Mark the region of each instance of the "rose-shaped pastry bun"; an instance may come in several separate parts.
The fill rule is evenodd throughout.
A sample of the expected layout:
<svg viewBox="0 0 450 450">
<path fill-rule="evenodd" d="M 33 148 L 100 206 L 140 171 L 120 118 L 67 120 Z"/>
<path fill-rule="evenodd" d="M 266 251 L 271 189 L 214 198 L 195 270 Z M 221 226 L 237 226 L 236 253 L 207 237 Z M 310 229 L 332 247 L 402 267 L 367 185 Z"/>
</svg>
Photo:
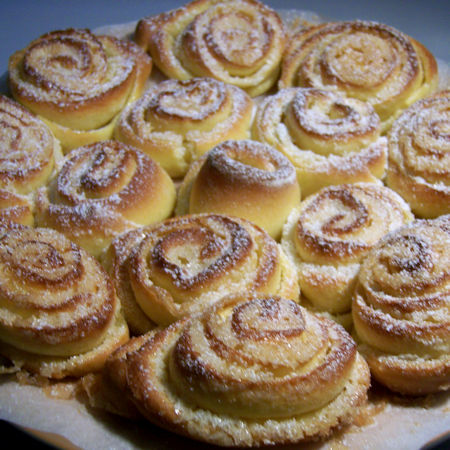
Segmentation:
<svg viewBox="0 0 450 450">
<path fill-rule="evenodd" d="M 65 151 L 97 141 L 111 138 L 116 118 L 125 105 L 135 99 L 142 93 L 151 70 L 151 58 L 134 43 L 108 36 L 97 36 L 85 29 L 69 29 L 50 32 L 31 42 L 23 49 L 13 54 L 9 61 L 9 85 L 14 98 L 38 115 L 49 125 L 56 137 L 60 140 Z"/>
<path fill-rule="evenodd" d="M 418 395 L 438 392 L 450 389 L 450 215 L 432 220 L 418 220 L 389 234 L 370 252 L 362 264 L 357 289 L 354 296 L 352 308 L 355 330 L 361 343 L 360 348 L 368 362 L 373 376 L 380 382 L 394 391 L 406 394 Z"/>
<path fill-rule="evenodd" d="M 181 8 L 140 20 L 136 28 L 135 39 L 138 44 L 149 52 L 158 68 L 170 78 L 185 80 L 195 77 L 207 76 L 244 89 L 252 97 L 266 92 L 275 83 L 278 76 L 286 38 L 282 21 L 276 12 L 256 0 L 197 0 L 189 3 Z"/>
<path fill-rule="evenodd" d="M 416 101 L 426 96 L 436 88 L 438 83 L 437 63 L 431 53 L 419 42 L 392 27 L 372 21 L 347 21 L 320 24 L 301 31 L 290 39 L 284 55 L 279 83 L 279 88 L 297 86 L 331 90 L 370 103 L 381 118 L 383 132 L 387 130 L 401 110 L 406 108 Z"/>
<path fill-rule="evenodd" d="M 116 126 L 114 134 L 116 139 L 139 148 L 161 164 L 164 169 L 173 177 L 184 175 L 191 161 L 196 159 L 217 144 L 228 139 L 244 139 L 249 137 L 253 110 L 253 101 L 244 91 L 238 88 L 210 78 L 196 78 L 185 81 L 167 80 L 153 86 L 140 98 L 123 111 Z"/>
<path fill-rule="evenodd" d="M 29 194 L 39 187 L 47 183 L 54 170 L 56 162 L 63 158 L 60 145 L 49 128 L 37 117 L 18 103 L 0 94 L 0 188 L 19 194 Z"/>
<path fill-rule="evenodd" d="M 351 422 L 360 405 L 364 403 L 369 385 L 369 371 L 366 363 L 356 350 L 356 344 L 343 328 L 331 321 L 313 315 L 293 301 L 278 297 L 245 293 L 228 296 L 216 302 L 201 314 L 178 321 L 165 329 L 152 332 L 130 341 L 109 358 L 106 370 L 118 387 L 126 393 L 148 420 L 173 432 L 218 445 L 244 447 L 297 442 L 307 439 L 327 436 L 335 426 Z"/>
<path fill-rule="evenodd" d="M 402 113 L 400 117 L 395 121 L 388 136 L 388 147 L 389 151 L 386 183 L 400 194 L 410 205 L 415 214 L 424 218 L 431 218 L 450 213 L 450 90 L 445 90 L 437 93 L 416 103 Z"/>
<path fill-rule="evenodd" d="M 209 212 L 241 217 L 251 221 L 264 229 L 275 239 L 280 239 L 282 228 L 290 212 L 300 201 L 300 190 L 297 179 L 295 169 L 288 159 L 279 152 L 267 145 L 252 140 L 230 141 L 219 144 L 197 161 L 192 164 L 179 189 L 175 213 L 178 215 Z"/>
<path fill-rule="evenodd" d="M 177 217 L 145 228 L 133 230 L 123 234 L 114 240 L 107 254 L 106 265 L 112 275 L 118 295 L 123 305 L 125 316 L 132 332 L 138 334 L 147 331 L 156 324 L 165 325 L 185 316 L 201 311 L 213 301 L 227 294 L 243 290 L 279 295 L 298 300 L 299 291 L 295 270 L 279 245 L 264 231 L 249 221 L 235 217 L 211 214 L 197 214 Z"/>
<path fill-rule="evenodd" d="M 117 235 L 127 230 L 163 220 L 171 214 L 175 204 L 175 187 L 168 174 L 155 162 L 145 154 L 134 148 L 116 141 L 102 141 L 73 150 L 67 155 L 60 170 L 48 185 L 37 192 L 36 201 L 36 219 L 38 224 L 58 230 L 96 256 L 100 256 L 102 252 Z"/>
<path fill-rule="evenodd" d="M 55 230 L 26 227 L 3 220 L 0 224 L 0 354 L 11 361 L 12 366 L 0 368 L 0 372 L 23 369 L 51 378 L 62 378 L 68 376 L 80 376 L 88 372 L 99 370 L 110 353 L 128 340 L 128 329 L 120 310 L 120 306 L 111 280 L 95 259 Z"/>
<path fill-rule="evenodd" d="M 307 198 L 290 214 L 283 231 L 282 246 L 286 253 L 293 261 L 297 269 L 302 296 L 305 303 L 315 311 L 329 314 L 347 328 L 351 327 L 351 302 L 361 262 L 365 256 L 382 237 L 412 220 L 413 216 L 407 204 L 398 194 L 381 184 L 367 183 L 357 183 L 346 185 L 331 186 L 321 190 Z"/>
<path fill-rule="evenodd" d="M 253 126 L 253 139 L 269 144 L 287 156 L 296 168 L 297 174 L 303 198 L 326 186 L 347 183 L 375 181 L 384 175 L 387 155 L 387 143 L 384 137 L 380 138 L 380 121 L 372 106 L 357 99 L 347 98 L 338 93 L 313 88 L 288 88 L 266 97 L 258 107 Z"/>
</svg>

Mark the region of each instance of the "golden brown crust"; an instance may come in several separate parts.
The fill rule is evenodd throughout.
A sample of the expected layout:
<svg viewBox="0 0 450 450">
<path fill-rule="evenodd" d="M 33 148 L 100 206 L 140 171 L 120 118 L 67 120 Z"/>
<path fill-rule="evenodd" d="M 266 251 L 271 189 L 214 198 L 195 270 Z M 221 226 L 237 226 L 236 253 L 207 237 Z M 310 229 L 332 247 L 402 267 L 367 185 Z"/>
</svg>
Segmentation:
<svg viewBox="0 0 450 450">
<path fill-rule="evenodd" d="M 292 301 L 277 297 L 251 294 L 236 294 L 224 298 L 199 315 L 176 322 L 167 328 L 140 337 L 138 342 L 130 341 L 121 351 L 119 361 L 122 375 L 116 383 L 135 403 L 146 418 L 160 426 L 195 439 L 226 446 L 253 446 L 298 442 L 304 439 L 328 436 L 334 426 L 350 422 L 357 409 L 365 400 L 369 382 L 369 374 L 365 361 L 355 352 L 355 344 L 347 333 L 335 323 L 312 315 Z M 117 358 L 113 354 L 109 362 Z"/>
<path fill-rule="evenodd" d="M 450 287 L 450 258 L 448 250 L 450 235 L 450 216 L 432 220 L 418 220 L 388 235 L 368 254 L 361 267 L 358 288 L 354 295 L 352 308 L 355 329 L 362 344 L 361 349 L 367 358 L 374 375 L 381 383 L 398 392 L 417 395 L 441 391 L 450 388 L 450 318 L 449 309 Z"/>
<path fill-rule="evenodd" d="M 0 220 L 9 220 L 23 225 L 32 226 L 34 225 L 33 207 L 32 201 L 27 197 L 10 192 L 6 190 L 0 189 Z"/>
<path fill-rule="evenodd" d="M 37 223 L 41 226 L 48 226 L 60 231 L 98 257 L 116 235 L 127 230 L 162 220 L 170 215 L 175 205 L 175 190 L 173 182 L 168 175 L 159 165 L 146 155 L 138 150 L 116 141 L 103 141 L 79 148 L 68 154 L 59 172 L 48 186 L 39 190 L 36 197 Z"/>
<path fill-rule="evenodd" d="M 279 73 L 279 67 L 286 39 L 282 21 L 275 11 L 255 0 L 228 1 L 210 0 L 197 0 L 189 3 L 181 8 L 140 20 L 136 28 L 135 37 L 136 42 L 150 53 L 156 64 L 168 77 L 183 80 L 198 76 L 208 76 L 242 88 L 252 96 L 264 93 L 274 84 Z"/>
<path fill-rule="evenodd" d="M 113 126 L 108 126 L 125 105 L 141 93 L 151 70 L 151 60 L 140 48 L 133 43 L 107 36 L 96 36 L 88 30 L 76 29 L 68 29 L 50 32 L 33 41 L 25 48 L 13 54 L 9 61 L 9 85 L 14 98 L 31 110 L 45 119 L 66 150 L 101 139 L 111 138 Z"/>
<path fill-rule="evenodd" d="M 97 261 L 58 232 L 48 229 L 31 228 L 2 222 L 0 229 L 0 255 L 1 275 L 0 304 L 0 329 L 1 353 L 15 363 L 45 376 L 54 377 L 79 374 L 100 367 L 110 352 L 127 339 L 128 331 L 119 312 L 120 307 L 111 281 Z"/>
<path fill-rule="evenodd" d="M 243 289 L 260 292 L 277 294 L 294 299 L 298 299 L 298 288 L 296 276 L 291 265 L 277 243 L 265 232 L 255 225 L 243 219 L 211 214 L 198 214 L 174 218 L 155 225 L 123 234 L 113 241 L 109 254 L 109 265 L 120 298 L 124 305 L 125 314 L 132 330 L 138 333 L 146 332 L 153 323 L 168 324 L 184 316 L 202 310 L 215 299 L 231 292 Z"/>
<path fill-rule="evenodd" d="M 216 146 L 196 163 L 191 166 L 178 190 L 177 206 L 175 212 L 178 215 L 209 212 L 242 217 L 260 226 L 275 239 L 280 239 L 282 228 L 289 213 L 300 201 L 300 192 L 294 167 L 289 160 L 270 146 L 251 140 L 234 141 L 230 140 Z"/>
<path fill-rule="evenodd" d="M 195 160 L 215 145 L 228 139 L 243 139 L 249 137 L 253 110 L 253 101 L 244 91 L 238 88 L 210 78 L 195 78 L 187 81 L 167 80 L 153 86 L 140 98 L 123 111 L 116 125 L 114 134 L 116 139 L 139 148 L 157 161 L 174 177 L 184 175 L 191 161 Z"/>
<path fill-rule="evenodd" d="M 345 183 L 375 181 L 384 175 L 387 153 L 387 144 L 384 138 L 380 138 L 380 124 L 378 116 L 370 105 L 356 99 L 346 98 L 338 93 L 313 88 L 288 88 L 264 99 L 258 108 L 253 125 L 253 139 L 269 144 L 287 156 L 296 168 L 298 178 L 303 198 L 326 186 Z"/>
<path fill-rule="evenodd" d="M 320 24 L 302 31 L 291 39 L 284 56 L 279 84 L 280 88 L 295 86 L 325 88 L 341 92 L 348 96 L 360 99 L 372 104 L 382 120 L 383 131 L 387 130 L 400 111 L 431 92 L 437 87 L 438 78 L 436 61 L 429 51 L 412 38 L 389 26 L 369 21 L 346 21 Z"/>
<path fill-rule="evenodd" d="M 380 184 L 368 183 L 357 183 L 324 188 L 306 199 L 290 215 L 283 230 L 282 247 L 295 263 L 298 273 L 301 292 L 315 310 L 322 311 L 337 315 L 350 313 L 351 307 L 351 300 L 361 261 L 374 245 L 386 234 L 412 220 L 413 216 L 407 204 L 395 192 Z"/>
<path fill-rule="evenodd" d="M 386 182 L 390 187 L 398 192 L 411 206 L 414 213 L 420 217 L 431 218 L 450 213 L 450 150 L 448 138 L 450 95 L 450 90 L 445 90 L 437 93 L 416 103 L 402 113 L 400 117 L 395 121 L 388 136 L 388 144 L 389 152 Z"/>
<path fill-rule="evenodd" d="M 0 184 L 0 188 L 20 194 L 28 194 L 46 183 L 52 174 L 55 166 L 55 162 L 61 159 L 62 155 L 59 143 L 55 138 L 49 128 L 33 114 L 18 103 L 0 94 Z"/>
<path fill-rule="evenodd" d="M 122 308 L 131 333 L 135 335 L 143 334 L 149 330 L 153 329 L 157 326 L 142 310 L 136 301 L 132 287 L 130 283 L 128 263 L 130 254 L 132 253 L 134 247 L 144 238 L 145 234 L 141 228 L 126 232 L 116 238 L 111 244 L 106 252 L 102 262 L 111 276 L 118 296 L 121 302 Z"/>
</svg>

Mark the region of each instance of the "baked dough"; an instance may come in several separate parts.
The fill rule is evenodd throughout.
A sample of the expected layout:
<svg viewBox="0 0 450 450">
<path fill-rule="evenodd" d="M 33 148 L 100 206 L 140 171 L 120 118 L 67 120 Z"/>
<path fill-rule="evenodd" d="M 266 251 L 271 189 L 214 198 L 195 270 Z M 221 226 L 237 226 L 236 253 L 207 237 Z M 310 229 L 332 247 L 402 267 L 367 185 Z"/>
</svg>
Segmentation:
<svg viewBox="0 0 450 450">
<path fill-rule="evenodd" d="M 282 20 L 274 10 L 256 0 L 195 0 L 180 8 L 158 15 L 141 19 L 136 28 L 135 39 L 138 44 L 149 52 L 158 68 L 168 77 L 182 80 L 206 76 L 240 87 L 253 97 L 268 91 L 277 79 L 286 38 Z"/>
<path fill-rule="evenodd" d="M 27 197 L 2 189 L 0 189 L 0 220 L 12 221 L 23 225 L 32 226 L 34 225 L 33 207 L 32 200 Z"/>
<path fill-rule="evenodd" d="M 58 230 L 96 256 L 100 256 L 112 240 L 119 234 L 127 230 L 159 221 L 170 216 L 175 205 L 175 186 L 169 176 L 158 164 L 145 154 L 134 148 L 119 142 L 110 140 L 91 144 L 74 150 L 66 156 L 60 169 L 49 185 L 39 189 L 36 195 L 36 221 L 39 226 L 45 226 Z"/>
<path fill-rule="evenodd" d="M 51 229 L 25 227 L 11 222 L 0 221 L 0 354 L 11 362 L 13 370 L 23 369 L 51 378 L 62 378 L 68 376 L 80 376 L 86 373 L 100 370 L 109 354 L 128 340 L 128 329 L 120 310 L 120 306 L 112 282 L 96 260 L 61 234 Z M 0 372 L 11 371 L 11 366 L 0 368 Z"/>
<path fill-rule="evenodd" d="M 367 256 L 362 265 L 352 307 L 355 330 L 360 341 L 360 349 L 367 360 L 374 378 L 392 390 L 403 394 L 420 395 L 439 392 L 450 389 L 450 314 L 449 310 L 450 288 L 450 254 L 449 250 L 450 234 L 450 215 L 432 220 L 417 220 L 386 236 Z"/>
<path fill-rule="evenodd" d="M 328 185 L 359 182 L 372 182 L 383 177 L 385 170 L 387 154 L 387 143 L 384 137 L 379 138 L 381 129 L 379 117 L 371 105 L 357 99 L 347 98 L 333 91 L 309 88 L 286 88 L 273 95 L 266 97 L 259 105 L 253 125 L 253 138 L 272 146 L 288 157 L 295 167 L 303 198 Z"/>
<path fill-rule="evenodd" d="M 192 165 L 179 188 L 175 213 L 179 215 L 209 212 L 241 217 L 251 221 L 261 227 L 277 240 L 281 237 L 281 230 L 291 210 L 300 203 L 300 191 L 294 167 L 286 157 L 268 145 L 250 140 L 229 140 L 218 145 Z"/>
<path fill-rule="evenodd" d="M 450 115 L 450 90 L 445 90 L 437 93 L 412 105 L 394 123 L 388 135 L 388 143 L 389 153 L 386 180 L 387 185 L 398 192 L 411 206 L 412 210 L 417 216 L 425 218 L 432 218 L 450 213 L 450 143 L 449 139 Z"/>
<path fill-rule="evenodd" d="M 390 189 L 380 184 L 370 183 L 357 183 L 327 187 L 305 199 L 290 215 L 283 229 L 282 246 L 286 253 L 292 260 L 296 266 L 304 304 L 315 311 L 329 315 L 347 328 L 351 328 L 351 304 L 361 262 L 376 243 L 388 233 L 414 219 L 409 207 L 400 196 Z"/>
<path fill-rule="evenodd" d="M 292 301 L 277 297 L 251 294 L 235 294 L 218 301 L 201 314 L 178 321 L 165 329 L 149 333 L 129 342 L 109 358 L 106 369 L 117 385 L 135 404 L 148 420 L 173 432 L 218 445 L 243 447 L 291 443 L 329 435 L 333 428 L 351 422 L 365 401 L 370 379 L 367 365 L 357 352 L 355 343 L 342 327 L 331 321 L 313 315 Z"/>
<path fill-rule="evenodd" d="M 112 275 L 118 295 L 123 305 L 125 316 L 133 333 L 140 334 L 157 325 L 167 325 L 182 317 L 201 311 L 213 301 L 229 293 L 245 290 L 279 295 L 296 300 L 299 295 L 296 272 L 279 245 L 266 232 L 247 220 L 215 214 L 200 214 L 176 217 L 148 227 L 129 231 L 114 240 L 108 252 L 105 263 Z"/>
<path fill-rule="evenodd" d="M 115 128 L 114 135 L 116 139 L 139 148 L 157 161 L 174 178 L 185 174 L 190 163 L 219 143 L 228 139 L 244 139 L 250 137 L 250 126 L 253 114 L 253 101 L 244 91 L 238 88 L 210 78 L 194 78 L 186 81 L 166 80 L 154 85 L 140 98 L 125 109 L 122 113 Z"/>
<path fill-rule="evenodd" d="M 151 71 L 152 63 L 151 58 L 134 43 L 108 36 L 97 36 L 85 29 L 69 29 L 50 32 L 29 43 L 25 48 L 14 53 L 9 59 L 9 85 L 13 97 L 44 120 L 61 143 L 65 152 L 77 147 L 94 142 L 111 138 L 117 116 L 127 103 L 133 101 L 141 95 Z"/>
<path fill-rule="evenodd" d="M 63 158 L 60 145 L 49 128 L 37 117 L 17 102 L 3 95 L 0 95 L 0 189 L 4 189 L 18 194 L 25 195 L 29 194 L 39 187 L 46 184 L 54 172 L 56 163 Z"/>
<path fill-rule="evenodd" d="M 279 88 L 298 86 L 333 90 L 349 97 L 353 97 L 372 104 L 381 119 L 383 133 L 387 130 L 401 111 L 416 101 L 428 95 L 437 87 L 438 81 L 437 64 L 432 54 L 419 42 L 392 27 L 372 21 L 357 21 L 331 22 L 322 24 L 302 30 L 290 39 L 284 55 L 279 83 Z"/>
</svg>

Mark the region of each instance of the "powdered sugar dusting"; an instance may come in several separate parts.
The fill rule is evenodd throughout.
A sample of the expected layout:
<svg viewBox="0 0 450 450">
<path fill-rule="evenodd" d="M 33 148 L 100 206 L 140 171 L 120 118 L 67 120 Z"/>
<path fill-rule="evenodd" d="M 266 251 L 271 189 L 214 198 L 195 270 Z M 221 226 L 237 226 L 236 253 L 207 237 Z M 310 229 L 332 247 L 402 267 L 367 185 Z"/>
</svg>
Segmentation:
<svg viewBox="0 0 450 450">
<path fill-rule="evenodd" d="M 239 138 L 248 138 L 252 109 L 252 101 L 244 91 L 211 78 L 195 78 L 188 81 L 166 80 L 150 88 L 141 98 L 124 110 L 119 120 L 116 133 L 121 140 L 132 143 L 148 152 L 168 170 L 174 171 L 173 166 L 187 166 L 189 162 L 197 158 L 230 135 Z M 160 151 L 161 146 L 167 149 L 164 154 Z"/>
<path fill-rule="evenodd" d="M 44 184 L 51 175 L 54 163 L 55 154 L 58 149 L 57 144 L 50 131 L 40 120 L 18 104 L 1 95 L 0 100 L 0 179 L 1 187 L 11 189 L 20 193 L 29 193 L 39 185 Z"/>
<path fill-rule="evenodd" d="M 375 243 L 386 234 L 399 227 L 412 218 L 409 208 L 404 201 L 389 189 L 383 186 L 374 184 L 357 184 L 350 185 L 332 186 L 322 190 L 305 200 L 302 204 L 298 219 L 296 240 L 298 249 L 304 260 L 311 261 L 331 258 L 336 263 L 335 257 L 341 262 L 359 261 Z"/>
<path fill-rule="evenodd" d="M 68 29 L 49 33 L 33 41 L 22 51 L 15 54 L 9 64 L 10 85 L 13 95 L 22 99 L 35 112 L 48 116 L 46 103 L 60 111 L 75 111 L 98 99 L 115 91 L 128 82 L 136 71 L 137 62 L 135 53 L 129 49 L 128 44 L 110 36 L 95 36 L 87 30 Z M 101 126 L 108 122 L 117 112 L 117 107 L 111 109 L 109 118 L 100 118 L 101 122 L 93 126 Z M 56 122 L 64 124 L 64 117 Z M 125 93 L 125 98 L 129 93 L 129 87 Z M 100 120 L 94 117 L 93 121 Z"/>
<path fill-rule="evenodd" d="M 282 186 L 295 183 L 296 177 L 294 168 L 290 161 L 281 154 L 277 152 L 270 146 L 253 141 L 247 140 L 239 141 L 227 141 L 215 147 L 208 155 L 208 162 L 213 165 L 215 169 L 221 172 L 226 173 L 229 178 L 229 182 L 232 186 L 235 180 L 239 180 L 259 184 L 276 189 Z"/>
</svg>

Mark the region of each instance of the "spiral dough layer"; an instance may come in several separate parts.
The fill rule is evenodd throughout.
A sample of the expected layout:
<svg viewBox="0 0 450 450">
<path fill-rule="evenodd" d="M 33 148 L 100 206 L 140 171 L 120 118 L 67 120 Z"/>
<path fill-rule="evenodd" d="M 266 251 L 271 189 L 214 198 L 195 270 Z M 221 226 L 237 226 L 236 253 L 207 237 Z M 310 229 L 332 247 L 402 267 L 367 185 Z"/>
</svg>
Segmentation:
<svg viewBox="0 0 450 450">
<path fill-rule="evenodd" d="M 282 21 L 275 11 L 255 0 L 226 1 L 214 0 L 196 0 L 181 8 L 155 16 L 142 19 L 137 26 L 135 36 L 136 42 L 150 53 L 156 64 L 169 78 L 184 80 L 200 76 L 207 76 L 241 88 L 248 92 L 252 97 L 264 93 L 275 83 L 279 73 L 279 67 L 285 44 L 285 33 Z"/>
<path fill-rule="evenodd" d="M 1 269 L 0 292 L 0 353 L 14 362 L 42 375 L 59 378 L 68 375 L 76 375 L 100 368 L 110 352 L 127 340 L 128 330 L 120 314 L 118 301 L 111 281 L 96 260 L 58 232 L 49 229 L 31 228 L 1 222 L 0 228 L 0 263 Z"/>
<path fill-rule="evenodd" d="M 33 226 L 34 222 L 33 210 L 33 206 L 32 202 L 29 198 L 6 190 L 0 189 L 0 220 L 12 221 L 24 225 Z"/>
<path fill-rule="evenodd" d="M 151 59 L 135 43 L 106 36 L 97 36 L 85 29 L 68 29 L 50 32 L 33 41 L 25 48 L 13 54 L 9 61 L 9 82 L 11 91 L 15 99 L 43 118 L 67 150 L 96 141 L 111 138 L 114 118 L 128 102 L 132 101 L 140 95 L 151 70 Z"/>
<path fill-rule="evenodd" d="M 300 191 L 294 167 L 287 158 L 270 146 L 251 140 L 229 140 L 218 145 L 191 166 L 178 191 L 176 215 L 210 212 L 241 217 L 251 221 L 261 227 L 276 239 L 280 238 L 282 228 L 289 213 L 300 201 Z"/>
<path fill-rule="evenodd" d="M 450 233 L 450 216 L 432 220 L 418 220 L 386 236 L 368 255 L 362 265 L 359 277 L 359 283 L 353 301 L 353 318 L 357 334 L 362 343 L 361 348 L 375 377 L 394 391 L 414 395 L 432 393 L 450 388 L 450 313 L 449 305 L 450 293 L 450 255 L 449 251 Z"/>
<path fill-rule="evenodd" d="M 62 158 L 62 154 L 59 143 L 55 138 L 49 128 L 33 114 L 14 101 L 0 94 L 0 188 L 20 194 L 28 194 L 46 183 L 52 174 L 55 166 L 55 162 Z"/>
<path fill-rule="evenodd" d="M 251 294 L 235 294 L 218 301 L 202 313 L 188 320 L 178 321 L 166 329 L 140 338 L 137 345 L 132 341 L 120 351 L 116 359 L 114 354 L 107 363 L 123 369 L 117 372 L 116 383 L 128 392 L 146 418 L 172 431 L 215 444 L 230 446 L 251 446 L 297 442 L 307 438 L 327 435 L 335 425 L 351 421 L 359 405 L 364 402 L 369 383 L 369 372 L 366 364 L 356 351 L 356 345 L 349 335 L 336 323 L 314 316 L 294 302 L 280 297 Z"/>
<path fill-rule="evenodd" d="M 361 261 L 380 239 L 390 232 L 412 220 L 413 216 L 408 206 L 398 194 L 381 184 L 365 183 L 359 183 L 351 185 L 331 186 L 323 189 L 303 201 L 290 215 L 283 230 L 282 247 L 295 263 L 297 268 L 302 295 L 310 302 L 315 309 L 337 315 L 344 314 L 350 315 L 352 294 L 356 283 Z"/>
<path fill-rule="evenodd" d="M 38 224 L 56 229 L 60 231 L 96 256 L 102 252 L 116 235 L 127 230 L 162 220 L 171 215 L 175 202 L 175 190 L 173 182 L 165 171 L 155 162 L 139 150 L 116 141 L 103 141 L 79 148 L 67 155 L 60 171 L 48 186 L 38 191 L 36 201 Z"/>
<path fill-rule="evenodd" d="M 420 217 L 431 218 L 450 213 L 450 89 L 433 95 L 416 103 L 405 111 L 395 122 L 388 136 L 389 155 L 386 181 L 388 185 L 399 193 L 411 206 L 414 213 Z"/>
<path fill-rule="evenodd" d="M 418 42 L 394 28 L 376 22 L 366 21 L 350 21 L 324 23 L 301 31 L 290 40 L 284 56 L 279 84 L 279 89 L 294 86 L 330 89 L 372 104 L 382 120 L 383 132 L 388 129 L 399 112 L 430 93 L 437 87 L 438 79 L 436 61 L 429 51 Z"/>
<path fill-rule="evenodd" d="M 296 275 L 293 268 L 277 243 L 262 229 L 243 219 L 211 214 L 198 214 L 178 217 L 146 228 L 134 230 L 120 236 L 113 242 L 109 254 L 109 263 L 119 297 L 123 303 L 126 317 L 132 331 L 140 333 L 147 331 L 151 326 L 151 321 L 165 325 L 185 316 L 202 310 L 214 300 L 229 293 L 244 290 L 282 295 L 288 298 L 297 299 L 299 294 Z M 142 315 L 150 319 L 149 324 L 142 320 Z"/>
<path fill-rule="evenodd" d="M 249 137 L 253 110 L 253 101 L 243 90 L 210 78 L 195 78 L 187 81 L 167 80 L 153 86 L 139 99 L 130 105 L 122 112 L 114 133 L 117 139 L 140 149 L 156 160 L 174 177 L 184 175 L 191 161 L 196 159 L 217 144 L 228 139 L 244 139 Z"/>
<path fill-rule="evenodd" d="M 380 120 L 371 105 L 357 99 L 347 98 L 338 93 L 312 88 L 289 88 L 280 90 L 277 94 L 266 97 L 258 107 L 253 126 L 253 137 L 257 140 L 269 144 L 287 156 L 295 166 L 303 197 L 305 197 L 325 186 L 362 181 L 375 181 L 384 175 L 387 153 L 387 146 L 385 138 L 380 138 Z"/>
</svg>

